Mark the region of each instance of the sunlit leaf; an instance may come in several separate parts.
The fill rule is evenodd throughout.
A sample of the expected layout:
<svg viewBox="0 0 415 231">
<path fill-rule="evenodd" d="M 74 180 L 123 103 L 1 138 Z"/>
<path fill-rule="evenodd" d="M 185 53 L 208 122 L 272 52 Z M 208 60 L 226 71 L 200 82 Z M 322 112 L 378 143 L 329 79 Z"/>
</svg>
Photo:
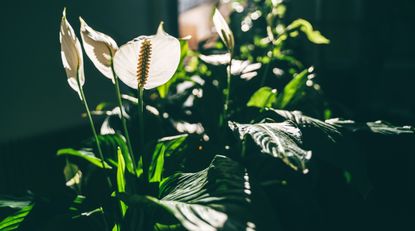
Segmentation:
<svg viewBox="0 0 415 231">
<path fill-rule="evenodd" d="M 275 105 L 276 108 L 283 109 L 287 107 L 289 105 L 293 104 L 304 96 L 305 92 L 304 89 L 306 86 L 308 71 L 309 70 L 305 70 L 295 76 L 294 77 L 284 88 L 283 92 L 278 95 Z"/>
<path fill-rule="evenodd" d="M 122 153 L 120 149 L 118 149 L 118 158 L 117 177 L 117 189 L 119 193 L 125 192 L 126 190 L 125 170 L 125 164 L 124 159 Z M 125 215 L 127 208 L 127 207 L 124 202 L 121 201 L 120 203 L 122 215 L 123 216 Z"/>
<path fill-rule="evenodd" d="M 20 198 L 3 195 L 0 195 L 0 208 L 9 207 L 7 208 L 17 209 L 21 209 L 31 204 L 32 200 L 31 198 L 27 197 L 18 197 Z"/>
<path fill-rule="evenodd" d="M 57 155 L 60 156 L 72 156 L 79 157 L 83 159 L 100 168 L 104 168 L 103 167 L 101 159 L 97 158 L 94 153 L 89 151 L 83 150 L 77 150 L 70 148 L 64 148 L 66 149 L 62 149 L 58 150 Z M 105 162 L 104 163 L 104 167 L 107 169 L 111 169 L 112 167 Z"/>
<path fill-rule="evenodd" d="M 276 99 L 276 90 L 269 87 L 263 87 L 259 89 L 251 96 L 251 97 L 247 104 L 248 107 L 256 107 L 260 108 L 271 107 L 272 104 L 275 103 Z"/>
<path fill-rule="evenodd" d="M 149 169 L 149 181 L 152 182 L 159 182 L 163 179 L 163 175 L 164 163 L 166 157 L 168 157 L 174 153 L 179 146 L 181 146 L 188 136 L 187 134 L 183 134 L 183 135 L 174 136 L 170 137 L 166 137 L 159 140 L 156 146 L 152 156 L 153 156 L 152 162 Z"/>
<path fill-rule="evenodd" d="M 98 137 L 100 141 L 103 151 L 110 155 L 111 158 L 116 159 L 118 158 L 118 148 L 120 149 L 124 159 L 127 170 L 131 173 L 135 175 L 134 172 L 134 166 L 133 164 L 131 155 L 124 137 L 118 134 L 109 134 L 107 135 L 99 135 Z M 141 174 L 141 169 L 137 169 L 137 173 Z"/>
<path fill-rule="evenodd" d="M 298 19 L 293 22 L 287 27 L 287 30 L 291 30 L 298 29 L 305 33 L 305 34 L 309 40 L 310 41 L 316 44 L 327 44 L 331 42 L 318 31 L 314 30 L 312 25 L 311 24 L 311 23 L 306 20 L 302 19 Z"/>
<path fill-rule="evenodd" d="M 304 173 L 309 172 L 305 164 L 311 159 L 311 151 L 307 151 L 298 146 L 302 144 L 302 135 L 300 130 L 290 122 L 276 123 L 241 124 L 233 122 L 229 122 L 230 127 L 238 136 L 240 140 L 246 139 L 246 136 L 250 136 L 254 142 L 258 145 L 262 153 L 267 154 L 280 159 L 286 164 L 295 170 L 300 170 Z"/>
<path fill-rule="evenodd" d="M 5 231 L 9 231 L 18 230 L 20 225 L 24 222 L 25 219 L 29 214 L 33 208 L 34 206 L 34 204 L 29 204 L 21 209 L 11 216 L 7 217 L 1 221 L 0 222 L 0 230 Z"/>
<path fill-rule="evenodd" d="M 268 111 L 272 112 L 281 117 L 285 120 L 289 120 L 295 123 L 298 127 L 303 128 L 317 128 L 323 132 L 326 135 L 333 141 L 335 141 L 336 137 L 341 136 L 341 134 L 336 127 L 328 123 L 322 121 L 302 114 L 302 112 L 298 111 L 290 111 L 267 108 Z"/>
<path fill-rule="evenodd" d="M 369 122 L 363 123 L 358 123 L 354 121 L 350 120 L 344 120 L 337 118 L 326 120 L 326 123 L 330 124 L 339 128 L 345 129 L 349 131 L 354 132 L 362 131 L 371 132 L 384 135 L 394 135 L 411 134 L 415 134 L 415 128 L 411 126 L 395 126 L 386 122 L 382 121 Z"/>
<path fill-rule="evenodd" d="M 133 214 L 136 210 L 144 208 L 147 211 L 153 211 L 153 218 L 158 227 L 165 227 L 177 229 L 182 227 L 186 230 L 195 231 L 205 230 L 210 231 L 222 230 L 227 231 L 252 230 L 256 230 L 256 226 L 252 219 L 254 215 L 251 208 L 252 196 L 251 188 L 249 178 L 246 169 L 236 162 L 224 156 L 216 156 L 208 168 L 196 173 L 182 173 L 174 175 L 166 179 L 161 183 L 160 190 L 160 200 L 149 196 L 133 195 L 121 195 L 121 199 L 129 205 L 129 209 L 127 213 Z"/>
</svg>

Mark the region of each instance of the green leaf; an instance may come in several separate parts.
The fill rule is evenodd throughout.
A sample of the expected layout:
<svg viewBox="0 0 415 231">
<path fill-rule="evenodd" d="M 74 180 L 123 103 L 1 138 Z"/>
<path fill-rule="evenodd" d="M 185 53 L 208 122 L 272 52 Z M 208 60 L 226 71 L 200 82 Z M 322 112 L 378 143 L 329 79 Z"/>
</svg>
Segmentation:
<svg viewBox="0 0 415 231">
<path fill-rule="evenodd" d="M 86 197 L 82 195 L 77 195 L 72 202 L 69 208 L 69 210 L 73 212 L 77 212 L 81 210 L 82 210 L 82 208 L 83 204 L 86 199 Z"/>
<path fill-rule="evenodd" d="M 276 90 L 269 87 L 263 87 L 259 89 L 251 96 L 251 97 L 247 104 L 248 107 L 255 107 L 262 108 L 269 107 L 276 102 L 276 94 L 277 94 Z"/>
<path fill-rule="evenodd" d="M 118 149 L 118 158 L 117 177 L 117 188 L 119 193 L 125 192 L 126 187 L 125 174 L 125 164 L 123 156 L 120 149 Z M 121 201 L 120 203 L 122 216 L 124 216 L 126 212 L 127 208 L 127 207 L 124 202 Z"/>
<path fill-rule="evenodd" d="M 18 230 L 19 227 L 22 222 L 24 222 L 24 221 L 27 216 L 31 211 L 34 205 L 35 204 L 29 204 L 21 209 L 13 215 L 8 217 L 7 217 L 1 221 L 0 222 L 0 230 L 5 231 L 9 231 Z"/>
<path fill-rule="evenodd" d="M 153 211 L 153 216 L 144 220 L 153 220 L 157 228 L 162 227 L 166 228 L 179 229 L 182 227 L 186 230 L 194 231 L 207 230 L 225 230 L 223 231 L 255 230 L 255 224 L 253 218 L 251 188 L 248 174 L 245 168 L 238 163 L 224 156 L 216 156 L 211 163 L 208 168 L 196 173 L 179 173 L 165 179 L 160 186 L 160 200 L 148 196 L 134 195 L 121 195 L 121 199 L 126 202 L 129 207 L 127 214 L 134 214 L 137 210 L 145 208 L 145 214 L 150 215 L 149 211 Z M 134 216 L 131 220 L 137 220 Z"/>
<path fill-rule="evenodd" d="M 275 105 L 276 108 L 283 109 L 287 108 L 290 105 L 294 104 L 299 100 L 305 95 L 305 91 L 304 89 L 306 86 L 307 77 L 309 73 L 308 70 L 305 70 L 300 73 L 294 76 L 294 78 L 285 86 L 283 91 L 277 98 Z"/>
<path fill-rule="evenodd" d="M 298 29 L 302 31 L 307 37 L 310 42 L 317 44 L 329 44 L 330 42 L 327 38 L 322 35 L 319 31 L 314 30 L 312 25 L 311 24 L 311 23 L 304 19 L 298 19 L 293 22 L 287 27 L 287 30 L 293 30 Z"/>
<path fill-rule="evenodd" d="M 246 139 L 246 136 L 250 136 L 255 143 L 260 147 L 261 152 L 272 156 L 276 158 L 280 158 L 283 162 L 295 170 L 302 170 L 303 174 L 309 172 L 305 164 L 311 159 L 311 151 L 307 151 L 298 146 L 302 144 L 302 134 L 300 130 L 290 122 L 276 123 L 241 124 L 233 122 L 229 122 L 229 127 L 238 135 L 240 140 Z"/>
<path fill-rule="evenodd" d="M 110 154 L 114 154 L 109 156 L 105 158 L 118 159 L 118 149 L 120 149 L 124 159 L 126 168 L 131 174 L 135 175 L 134 171 L 134 167 L 131 155 L 129 151 L 128 146 L 123 136 L 122 136 L 118 134 L 110 134 L 106 135 L 99 135 L 98 137 L 99 139 L 104 152 L 105 153 Z M 142 173 L 142 169 L 137 169 L 138 176 Z"/>
<path fill-rule="evenodd" d="M 101 159 L 97 158 L 94 153 L 89 151 L 83 150 L 77 150 L 70 148 L 64 148 L 66 149 L 62 149 L 58 150 L 57 155 L 60 156 L 72 156 L 79 157 L 83 159 L 100 168 L 104 168 L 103 167 Z M 106 169 L 112 169 L 112 167 L 105 162 L 104 161 L 104 165 Z"/>
<path fill-rule="evenodd" d="M 330 124 L 314 118 L 307 116 L 303 115 L 302 112 L 298 111 L 290 111 L 267 108 L 267 111 L 271 112 L 275 115 L 279 116 L 285 120 L 289 120 L 297 125 L 298 127 L 303 128 L 316 128 L 323 132 L 328 138 L 334 142 L 337 139 L 335 138 L 341 136 L 341 134 L 339 130 L 334 126 Z"/>
<path fill-rule="evenodd" d="M 188 136 L 187 134 L 183 134 L 183 135 L 174 136 L 170 137 L 166 137 L 159 140 L 156 146 L 152 156 L 153 156 L 152 162 L 149 169 L 149 181 L 152 182 L 160 182 L 163 178 L 163 174 L 165 158 L 170 156 L 181 146 Z"/>
<path fill-rule="evenodd" d="M 7 208 L 17 209 L 21 209 L 31 204 L 32 203 L 32 199 L 28 197 L 22 197 L 20 198 L 3 195 L 0 195 L 0 208 L 9 207 Z"/>
<path fill-rule="evenodd" d="M 411 134 L 415 134 L 415 128 L 411 126 L 395 126 L 389 123 L 383 121 L 379 121 L 363 123 L 357 123 L 351 120 L 344 120 L 337 118 L 326 120 L 326 123 L 330 124 L 339 128 L 349 130 L 347 131 L 356 132 L 363 131 L 375 133 L 385 135 L 396 135 Z"/>
</svg>

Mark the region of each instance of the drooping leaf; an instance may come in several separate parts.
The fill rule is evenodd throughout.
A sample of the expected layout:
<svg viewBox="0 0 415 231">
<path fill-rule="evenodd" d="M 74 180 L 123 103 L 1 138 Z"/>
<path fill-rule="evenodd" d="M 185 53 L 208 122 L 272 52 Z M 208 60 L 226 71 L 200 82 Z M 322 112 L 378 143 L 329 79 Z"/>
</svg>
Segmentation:
<svg viewBox="0 0 415 231">
<path fill-rule="evenodd" d="M 389 123 L 382 121 L 378 120 L 380 121 L 362 123 L 358 123 L 352 120 L 344 120 L 337 118 L 326 120 L 326 124 L 327 123 L 342 129 L 345 129 L 352 132 L 364 131 L 369 132 L 385 135 L 394 135 L 411 134 L 415 134 L 415 128 L 411 126 L 395 126 Z"/>
<path fill-rule="evenodd" d="M 170 137 L 166 137 L 159 140 L 156 146 L 152 156 L 153 156 L 152 162 L 149 169 L 149 181 L 152 182 L 159 182 L 163 179 L 163 175 L 164 163 L 166 157 L 168 157 L 173 154 L 180 145 L 185 141 L 188 136 L 187 134 L 183 134 L 183 135 L 174 136 Z"/>
<path fill-rule="evenodd" d="M 1 221 L 0 222 L 0 230 L 5 231 L 9 231 L 18 230 L 18 229 L 21 224 L 29 214 L 33 208 L 34 206 L 34 204 L 29 204 L 21 209 L 11 216 L 7 217 Z"/>
<path fill-rule="evenodd" d="M 251 97 L 247 104 L 248 107 L 256 107 L 261 108 L 270 107 L 276 100 L 276 90 L 269 87 L 263 87 L 259 89 L 251 96 Z"/>
<path fill-rule="evenodd" d="M 246 169 L 236 162 L 224 156 L 216 156 L 208 168 L 196 173 L 184 173 L 176 174 L 164 180 L 160 186 L 160 200 L 148 196 L 134 195 L 122 195 L 122 199 L 129 205 L 129 209 L 127 213 L 132 213 L 137 209 L 144 208 L 148 211 L 153 211 L 153 218 L 157 228 L 166 227 L 173 230 L 184 230 L 197 231 L 202 230 L 211 231 L 222 230 L 226 231 L 235 230 L 257 230 L 253 218 L 250 181 Z"/>
<path fill-rule="evenodd" d="M 304 33 L 307 37 L 309 41 L 314 43 L 317 44 L 329 44 L 330 42 L 327 38 L 322 35 L 319 31 L 314 30 L 312 25 L 311 24 L 311 23 L 304 19 L 298 19 L 293 22 L 287 27 L 287 30 L 293 30 L 298 29 Z"/>
<path fill-rule="evenodd" d="M 77 150 L 70 148 L 64 148 L 66 149 L 62 149 L 58 150 L 57 155 L 60 156 L 72 156 L 79 157 L 83 159 L 100 168 L 103 168 L 103 165 L 101 159 L 97 158 L 94 153 L 86 150 Z M 108 163 L 104 162 L 104 167 L 107 169 L 112 169 L 112 168 Z"/>
<path fill-rule="evenodd" d="M 21 209 L 31 204 L 32 203 L 32 199 L 29 197 L 13 197 L 4 195 L 0 195 L 0 208 L 9 207 L 7 208 L 16 209 Z"/>
<path fill-rule="evenodd" d="M 276 158 L 280 158 L 283 162 L 295 170 L 300 170 L 304 173 L 308 172 L 306 165 L 307 161 L 311 159 L 311 151 L 307 151 L 298 146 L 302 144 L 302 133 L 292 122 L 274 123 L 241 124 L 233 122 L 229 122 L 229 126 L 238 136 L 240 140 L 244 140 L 246 136 L 250 136 L 255 143 L 259 146 L 261 152 L 272 156 Z"/>
<path fill-rule="evenodd" d="M 281 117 L 285 120 L 289 120 L 296 124 L 298 127 L 303 128 L 315 128 L 319 129 L 333 141 L 335 141 L 336 137 L 341 136 L 341 132 L 334 126 L 330 124 L 314 118 L 305 115 L 304 116 L 302 112 L 298 111 L 293 111 L 281 110 L 269 108 L 267 108 L 267 111 L 272 112 L 272 113 Z"/>
</svg>

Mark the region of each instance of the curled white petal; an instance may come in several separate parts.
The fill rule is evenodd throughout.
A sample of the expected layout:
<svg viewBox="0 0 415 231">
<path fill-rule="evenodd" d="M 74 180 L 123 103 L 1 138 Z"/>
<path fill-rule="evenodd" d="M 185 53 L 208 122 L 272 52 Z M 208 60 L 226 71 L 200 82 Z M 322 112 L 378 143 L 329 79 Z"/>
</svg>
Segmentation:
<svg viewBox="0 0 415 231">
<path fill-rule="evenodd" d="M 213 17 L 213 22 L 216 30 L 222 40 L 225 44 L 229 50 L 233 50 L 234 46 L 234 37 L 232 32 L 229 26 L 224 18 L 217 8 L 215 11 Z"/>
<path fill-rule="evenodd" d="M 114 55 L 118 49 L 118 46 L 114 40 L 109 36 L 103 33 L 96 31 L 92 28 L 80 17 L 81 28 L 80 30 L 84 48 L 87 55 L 93 63 L 98 70 L 105 76 L 110 79 L 114 82 L 114 78 L 111 67 L 112 63 L 112 59 Z"/>
<path fill-rule="evenodd" d="M 138 88 L 139 80 L 139 76 L 137 76 L 137 69 L 139 65 L 139 57 L 142 47 L 143 41 L 149 40 L 151 44 L 151 53 L 150 57 L 148 78 L 143 87 L 145 89 L 149 89 L 157 87 L 167 82 L 174 74 L 180 61 L 180 43 L 178 39 L 171 36 L 163 30 L 163 23 L 161 23 L 159 27 L 156 35 L 150 36 L 141 36 L 120 47 L 120 48 L 116 53 L 114 57 L 114 68 L 116 73 L 123 82 L 130 87 L 136 89 Z"/>
<path fill-rule="evenodd" d="M 81 87 L 83 86 L 85 81 L 83 61 L 81 44 L 75 34 L 73 29 L 69 23 L 66 18 L 66 9 L 64 9 L 61 22 L 60 29 L 61 56 L 63 65 L 67 76 L 70 87 L 76 91 L 81 98 L 80 90 L 78 86 L 78 80 Z"/>
</svg>

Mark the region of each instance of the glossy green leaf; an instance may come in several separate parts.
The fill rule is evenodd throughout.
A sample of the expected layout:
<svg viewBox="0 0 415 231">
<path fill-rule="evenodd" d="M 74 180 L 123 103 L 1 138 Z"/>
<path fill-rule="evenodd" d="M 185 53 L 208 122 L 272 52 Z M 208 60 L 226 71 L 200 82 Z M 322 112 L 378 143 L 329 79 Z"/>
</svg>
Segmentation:
<svg viewBox="0 0 415 231">
<path fill-rule="evenodd" d="M 337 137 L 341 136 L 341 132 L 334 126 L 330 124 L 320 120 L 304 115 L 299 111 L 290 111 L 267 108 L 267 111 L 271 112 L 276 115 L 280 117 L 284 120 L 289 120 L 296 124 L 298 127 L 303 128 L 316 128 L 323 132 L 329 138 L 333 141 L 335 141 Z"/>
<path fill-rule="evenodd" d="M 178 148 L 181 146 L 188 136 L 187 134 L 183 134 L 183 135 L 174 136 L 170 137 L 166 137 L 159 140 L 157 144 L 153 153 L 152 163 L 151 164 L 149 170 L 149 181 L 152 182 L 160 182 L 163 178 L 163 174 L 164 164 L 165 158 L 171 156 L 176 150 Z"/>
<path fill-rule="evenodd" d="M 89 151 L 83 150 L 77 150 L 70 148 L 64 148 L 66 149 L 62 149 L 58 150 L 57 155 L 60 156 L 72 156 L 79 157 L 100 168 L 104 168 L 103 167 L 101 159 L 97 158 L 94 153 Z M 112 167 L 108 164 L 105 161 L 104 163 L 104 167 L 107 169 L 112 169 Z"/>
<path fill-rule="evenodd" d="M 0 230 L 5 231 L 9 231 L 18 230 L 18 229 L 20 225 L 30 213 L 34 206 L 34 204 L 29 204 L 21 209 L 11 216 L 7 217 L 1 221 L 0 222 Z"/>
<path fill-rule="evenodd" d="M 287 27 L 287 30 L 291 30 L 298 29 L 302 31 L 307 37 L 309 41 L 314 43 L 317 44 L 329 44 L 330 42 L 327 38 L 322 35 L 319 31 L 314 30 L 312 25 L 311 24 L 311 23 L 306 20 L 302 19 L 298 19 L 293 22 Z"/>
<path fill-rule="evenodd" d="M 99 135 L 98 137 L 99 139 L 104 152 L 108 154 L 110 156 L 106 156 L 106 158 L 110 158 L 117 159 L 118 157 L 118 149 L 120 149 L 124 159 L 126 168 L 130 173 L 134 174 L 134 167 L 129 149 L 124 137 L 118 134 L 111 134 L 107 135 Z M 137 170 L 138 171 L 141 169 Z"/>
<path fill-rule="evenodd" d="M 307 77 L 309 73 L 308 70 L 305 70 L 300 73 L 294 76 L 294 77 L 284 88 L 283 92 L 278 95 L 275 105 L 276 108 L 283 109 L 287 108 L 287 106 L 294 104 L 299 100 L 305 95 L 305 91 L 304 90 L 306 86 Z"/>
<path fill-rule="evenodd" d="M 369 122 L 365 123 L 358 123 L 352 120 L 344 120 L 337 118 L 332 119 L 326 120 L 326 124 L 327 123 L 342 129 L 345 129 L 352 132 L 364 131 L 369 132 L 385 135 L 393 135 L 414 134 L 415 132 L 415 128 L 411 126 L 395 126 L 386 122 L 382 121 Z"/>
<path fill-rule="evenodd" d="M 118 149 L 118 158 L 117 177 L 117 189 L 119 193 L 125 192 L 126 187 L 125 172 L 125 163 L 124 158 L 122 154 L 120 149 Z M 122 216 L 124 216 L 126 212 L 127 208 L 127 207 L 124 202 L 121 201 L 120 204 Z"/>
<path fill-rule="evenodd" d="M 248 107 L 255 107 L 262 108 L 269 107 L 276 102 L 276 94 L 277 94 L 276 90 L 269 87 L 263 87 L 259 89 L 251 96 L 251 97 L 247 104 Z"/>
<path fill-rule="evenodd" d="M 17 209 L 21 209 L 31 204 L 32 203 L 32 199 L 28 197 L 22 197 L 16 198 L 18 197 L 13 197 L 4 195 L 0 195 L 0 208 L 9 207 L 7 208 Z"/>
<path fill-rule="evenodd" d="M 129 211 L 126 213 L 133 213 L 136 209 L 143 208 L 147 211 L 153 211 L 153 218 L 156 224 L 155 229 L 164 227 L 164 230 L 173 229 L 196 231 L 205 230 L 222 230 L 226 231 L 255 230 L 256 225 L 253 220 L 253 212 L 251 208 L 252 199 L 251 196 L 251 188 L 248 173 L 240 164 L 224 156 L 216 156 L 211 163 L 208 168 L 196 173 L 184 173 L 176 174 L 164 180 L 160 186 L 160 200 L 147 196 L 135 195 L 129 196 L 124 194 L 122 198 L 129 206 Z"/>
<path fill-rule="evenodd" d="M 244 140 L 246 136 L 250 136 L 254 142 L 258 145 L 262 153 L 264 153 L 280 159 L 286 164 L 295 170 L 300 170 L 304 173 L 308 172 L 306 164 L 311 158 L 311 151 L 307 151 L 298 146 L 302 144 L 302 134 L 300 130 L 290 122 L 276 123 L 239 124 L 235 122 L 229 122 L 229 126 L 238 136 L 240 140 Z"/>
</svg>

